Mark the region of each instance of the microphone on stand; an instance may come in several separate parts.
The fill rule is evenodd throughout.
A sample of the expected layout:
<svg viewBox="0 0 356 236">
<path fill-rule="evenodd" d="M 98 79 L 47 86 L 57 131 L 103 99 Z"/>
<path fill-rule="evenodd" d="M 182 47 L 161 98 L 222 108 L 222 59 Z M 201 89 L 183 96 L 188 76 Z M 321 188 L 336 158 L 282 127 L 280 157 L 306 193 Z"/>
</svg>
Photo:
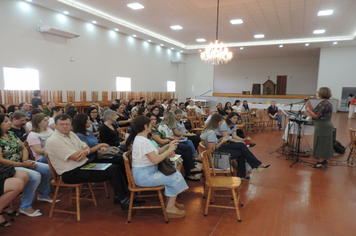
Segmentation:
<svg viewBox="0 0 356 236">
<path fill-rule="evenodd" d="M 314 96 L 310 96 L 312 97 L 305 98 L 304 100 L 306 103 L 306 101 L 314 98 Z"/>
</svg>

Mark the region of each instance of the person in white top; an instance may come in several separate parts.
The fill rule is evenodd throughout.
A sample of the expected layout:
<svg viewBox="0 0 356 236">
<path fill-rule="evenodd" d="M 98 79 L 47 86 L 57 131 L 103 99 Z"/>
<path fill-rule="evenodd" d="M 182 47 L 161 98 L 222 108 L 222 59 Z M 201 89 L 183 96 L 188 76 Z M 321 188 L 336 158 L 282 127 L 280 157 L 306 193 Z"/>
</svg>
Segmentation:
<svg viewBox="0 0 356 236">
<path fill-rule="evenodd" d="M 188 109 L 195 109 L 198 108 L 194 105 L 194 101 L 192 100 L 190 100 L 189 105 L 185 107 Z"/>
<path fill-rule="evenodd" d="M 44 146 L 45 148 L 46 140 L 53 134 L 52 130 L 48 128 L 48 122 L 49 124 L 48 118 L 45 114 L 41 113 L 33 116 L 32 121 L 33 130 L 29 134 L 27 138 L 27 141 L 34 156 L 36 161 L 43 163 L 47 163 L 47 158 L 44 156 L 45 152 Z"/>
<path fill-rule="evenodd" d="M 165 175 L 157 169 L 157 164 L 161 162 L 174 153 L 174 151 L 177 147 L 178 141 L 174 141 L 167 145 L 161 148 L 155 146 L 146 136 L 151 133 L 151 123 L 149 118 L 145 116 L 137 116 L 132 123 L 132 127 L 135 132 L 131 133 L 128 139 L 132 140 L 134 135 L 132 158 L 132 172 L 135 183 L 140 186 L 145 187 L 152 187 L 161 185 L 165 185 L 165 194 L 167 197 L 166 213 L 168 218 L 181 218 L 185 216 L 184 205 L 176 202 L 177 195 L 188 188 L 188 187 L 181 173 L 177 171 L 170 175 Z"/>
<path fill-rule="evenodd" d="M 49 122 L 48 127 L 53 130 L 55 130 L 55 117 L 58 115 L 63 113 L 62 108 L 63 107 L 58 106 L 54 106 L 56 107 L 53 107 L 51 112 L 50 114 L 51 118 L 49 118 Z"/>
<path fill-rule="evenodd" d="M 168 103 L 168 99 L 164 99 L 162 105 L 162 106 L 166 111 L 167 109 L 169 104 Z"/>
<path fill-rule="evenodd" d="M 234 112 L 236 112 L 240 113 L 241 111 L 240 100 L 236 100 L 232 108 Z"/>
<path fill-rule="evenodd" d="M 202 102 L 200 101 L 198 101 L 197 104 L 196 111 L 195 109 L 197 116 L 206 115 L 206 113 L 203 108 L 202 106 Z"/>
</svg>

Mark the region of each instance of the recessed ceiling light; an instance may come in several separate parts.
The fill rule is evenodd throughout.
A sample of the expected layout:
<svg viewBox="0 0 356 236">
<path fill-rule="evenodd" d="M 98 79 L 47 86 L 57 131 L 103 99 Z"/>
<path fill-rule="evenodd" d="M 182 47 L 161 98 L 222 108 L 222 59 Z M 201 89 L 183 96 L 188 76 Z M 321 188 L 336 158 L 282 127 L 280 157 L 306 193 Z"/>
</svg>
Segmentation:
<svg viewBox="0 0 356 236">
<path fill-rule="evenodd" d="M 195 40 L 198 42 L 205 42 L 207 41 L 203 38 L 199 38 Z"/>
<path fill-rule="evenodd" d="M 171 49 L 172 50 L 174 50 L 173 46 Z"/>
<path fill-rule="evenodd" d="M 149 42 L 151 42 L 151 40 L 146 40 Z"/>
<path fill-rule="evenodd" d="M 161 44 L 160 44 L 161 47 L 165 45 Z"/>
<path fill-rule="evenodd" d="M 117 28 L 113 29 L 116 31 L 119 31 L 119 29 Z"/>
<path fill-rule="evenodd" d="M 314 29 L 313 34 L 321 34 L 325 33 L 325 30 L 324 29 L 318 29 L 320 30 L 315 30 Z"/>
<path fill-rule="evenodd" d="M 282 46 L 284 45 L 279 45 L 280 48 L 284 47 Z"/>
<path fill-rule="evenodd" d="M 70 13 L 67 11 L 62 12 L 67 15 Z"/>
<path fill-rule="evenodd" d="M 245 48 L 241 47 L 240 46 L 240 50 L 243 50 Z"/>
<path fill-rule="evenodd" d="M 334 45 L 338 44 L 338 42 L 333 42 Z"/>
<path fill-rule="evenodd" d="M 309 43 L 306 43 L 305 46 L 309 46 Z"/>
<path fill-rule="evenodd" d="M 258 34 L 254 35 L 254 38 L 264 38 L 265 37 L 264 34 Z"/>
<path fill-rule="evenodd" d="M 93 24 L 97 24 L 97 21 L 92 21 Z"/>
<path fill-rule="evenodd" d="M 130 3 L 132 4 L 127 4 L 128 7 L 134 10 L 143 9 L 144 7 L 144 6 L 138 3 Z"/>
<path fill-rule="evenodd" d="M 230 20 L 230 23 L 233 24 L 241 24 L 244 22 L 240 19 L 233 19 L 235 20 Z"/>
<path fill-rule="evenodd" d="M 180 51 L 180 53 L 183 53 L 183 51 Z"/>
<path fill-rule="evenodd" d="M 32 0 L 25 0 L 28 2 L 32 2 Z"/>
<path fill-rule="evenodd" d="M 138 36 L 134 34 L 134 35 L 131 36 L 136 37 Z"/>
<path fill-rule="evenodd" d="M 199 50 L 200 53 L 202 50 Z"/>
<path fill-rule="evenodd" d="M 174 25 L 169 27 L 174 30 L 179 30 L 183 29 L 183 27 L 179 25 Z"/>
<path fill-rule="evenodd" d="M 323 16 L 332 15 L 333 14 L 333 10 L 323 10 L 318 12 L 318 16 Z"/>
</svg>

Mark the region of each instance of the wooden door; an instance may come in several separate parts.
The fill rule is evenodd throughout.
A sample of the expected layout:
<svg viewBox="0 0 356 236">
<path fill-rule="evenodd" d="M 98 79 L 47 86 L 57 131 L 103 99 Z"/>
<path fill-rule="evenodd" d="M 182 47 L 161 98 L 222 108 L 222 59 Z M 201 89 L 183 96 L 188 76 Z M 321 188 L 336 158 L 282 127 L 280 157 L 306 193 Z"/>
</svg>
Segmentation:
<svg viewBox="0 0 356 236">
<path fill-rule="evenodd" d="M 278 75 L 277 78 L 277 88 L 276 95 L 286 95 L 286 91 L 287 79 L 287 75 Z"/>
</svg>

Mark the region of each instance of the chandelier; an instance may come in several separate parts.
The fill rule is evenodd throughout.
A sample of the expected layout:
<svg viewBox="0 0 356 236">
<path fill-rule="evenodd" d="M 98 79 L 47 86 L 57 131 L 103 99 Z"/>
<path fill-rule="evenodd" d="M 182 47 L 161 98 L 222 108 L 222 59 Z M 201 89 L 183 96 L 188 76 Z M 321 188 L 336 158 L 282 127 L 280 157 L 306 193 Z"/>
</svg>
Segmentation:
<svg viewBox="0 0 356 236">
<path fill-rule="evenodd" d="M 205 49 L 200 55 L 201 59 L 202 60 L 206 63 L 210 63 L 214 65 L 225 64 L 231 61 L 231 60 L 233 56 L 232 52 L 229 52 L 228 48 L 224 46 L 223 42 L 219 43 L 218 38 L 218 31 L 219 11 L 219 0 L 217 2 L 217 15 L 216 36 L 216 40 L 214 44 L 212 43 L 207 47 Z"/>
</svg>

